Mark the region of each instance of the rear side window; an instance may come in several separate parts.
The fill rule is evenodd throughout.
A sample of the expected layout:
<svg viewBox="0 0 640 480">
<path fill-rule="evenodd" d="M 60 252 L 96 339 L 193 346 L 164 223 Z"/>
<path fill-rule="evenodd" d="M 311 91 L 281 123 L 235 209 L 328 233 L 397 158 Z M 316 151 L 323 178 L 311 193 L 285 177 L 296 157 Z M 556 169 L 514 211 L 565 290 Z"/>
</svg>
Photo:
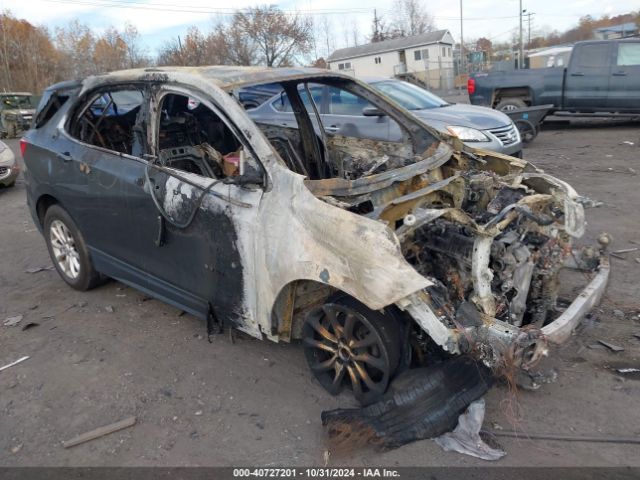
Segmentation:
<svg viewBox="0 0 640 480">
<path fill-rule="evenodd" d="M 50 119 L 54 116 L 67 101 L 69 98 L 69 94 L 62 94 L 58 92 L 53 92 L 52 94 L 43 96 L 37 109 L 34 125 L 36 129 L 46 125 Z"/>
<path fill-rule="evenodd" d="M 618 45 L 617 66 L 640 66 L 640 43 L 620 43 Z"/>
<path fill-rule="evenodd" d="M 609 44 L 603 43 L 599 43 L 597 44 L 589 44 L 580 46 L 577 52 L 575 62 L 576 66 L 584 68 L 591 68 L 606 67 L 610 65 L 609 56 Z"/>
<path fill-rule="evenodd" d="M 272 104 L 273 108 L 281 112 L 294 112 L 286 94 L 282 93 Z M 310 102 L 306 90 L 307 89 L 299 88 L 299 94 L 308 112 L 313 114 L 313 107 Z M 320 109 L 322 92 L 321 87 L 310 87 L 311 93 L 317 108 Z"/>
<path fill-rule="evenodd" d="M 137 89 L 121 89 L 123 90 L 105 91 L 90 97 L 89 101 L 77 111 L 70 126 L 70 134 L 74 137 L 83 142 L 121 153 L 139 156 L 143 153 L 141 130 L 134 128 L 139 121 L 138 117 L 144 100 L 143 90 Z"/>
<path fill-rule="evenodd" d="M 362 116 L 363 109 L 372 106 L 367 100 L 343 89 L 335 87 L 329 87 L 329 112 L 334 115 L 357 116 Z"/>
</svg>

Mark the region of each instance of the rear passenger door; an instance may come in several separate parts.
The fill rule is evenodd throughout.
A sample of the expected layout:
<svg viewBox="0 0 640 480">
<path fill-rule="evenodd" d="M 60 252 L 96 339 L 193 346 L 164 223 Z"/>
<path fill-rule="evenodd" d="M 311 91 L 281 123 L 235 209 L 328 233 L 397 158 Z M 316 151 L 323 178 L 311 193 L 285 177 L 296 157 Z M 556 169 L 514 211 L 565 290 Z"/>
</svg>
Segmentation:
<svg viewBox="0 0 640 480">
<path fill-rule="evenodd" d="M 132 233 L 136 220 L 130 215 L 131 198 L 144 182 L 144 161 L 142 157 L 146 152 L 144 121 L 148 98 L 146 87 L 122 87 L 114 86 L 92 92 L 81 100 L 73 112 L 65 132 L 69 145 L 59 154 L 63 162 L 73 164 L 85 181 L 84 194 L 74 202 L 74 209 L 80 229 L 88 244 L 92 258 L 98 270 L 108 275 L 131 281 L 130 265 L 135 264 L 139 253 L 133 248 Z"/>
<path fill-rule="evenodd" d="M 330 86 L 326 87 L 327 93 L 327 112 L 321 116 L 326 133 L 350 137 L 396 142 L 400 141 L 402 137 L 400 129 L 395 121 L 386 116 L 364 116 L 362 111 L 366 108 L 374 108 L 367 100 L 342 88 Z"/>
<path fill-rule="evenodd" d="M 573 52 L 569 68 L 566 74 L 564 96 L 564 107 L 570 110 L 574 108 L 579 111 L 606 111 L 608 107 L 608 98 L 614 42 L 595 42 L 591 43 L 578 45 Z"/>
<path fill-rule="evenodd" d="M 617 43 L 614 47 L 616 51 L 614 64 L 611 70 L 608 104 L 611 108 L 620 111 L 640 111 L 640 41 L 622 41 Z"/>
</svg>

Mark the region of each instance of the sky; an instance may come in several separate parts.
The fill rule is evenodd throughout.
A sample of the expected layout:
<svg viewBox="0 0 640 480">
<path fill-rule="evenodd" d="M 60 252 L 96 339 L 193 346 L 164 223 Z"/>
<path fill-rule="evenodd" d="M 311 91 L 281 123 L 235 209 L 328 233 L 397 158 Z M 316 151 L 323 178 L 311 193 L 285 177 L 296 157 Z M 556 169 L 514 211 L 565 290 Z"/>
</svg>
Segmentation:
<svg viewBox="0 0 640 480">
<path fill-rule="evenodd" d="M 154 56 L 165 42 L 178 36 L 184 36 L 189 26 L 195 25 L 205 31 L 217 20 L 228 18 L 233 9 L 270 3 L 266 1 L 237 0 L 233 2 L 218 0 L 0 0 L 0 9 L 9 11 L 18 18 L 23 18 L 36 25 L 44 25 L 52 30 L 76 18 L 99 33 L 109 26 L 121 27 L 126 20 L 136 26 L 141 34 L 141 42 Z M 359 44 L 364 43 L 371 30 L 374 8 L 380 17 L 388 20 L 393 10 L 393 0 L 373 0 L 364 7 L 364 2 L 356 0 L 286 0 L 273 3 L 286 12 L 293 14 L 297 12 L 311 15 L 319 24 L 326 18 L 330 26 L 331 34 L 330 49 L 353 45 L 356 30 Z M 523 9 L 533 13 L 531 23 L 532 36 L 555 29 L 562 31 L 576 25 L 579 17 L 588 14 L 596 17 L 626 13 L 638 8 L 638 0 L 617 0 L 614 4 L 597 0 L 521 0 Z M 485 37 L 495 42 L 506 41 L 518 30 L 519 0 L 463 0 L 463 24 L 465 43 L 470 39 Z M 438 29 L 448 29 L 458 42 L 460 37 L 460 2 L 448 0 L 422 0 Z M 524 19 L 524 34 L 526 39 L 528 22 Z"/>
</svg>

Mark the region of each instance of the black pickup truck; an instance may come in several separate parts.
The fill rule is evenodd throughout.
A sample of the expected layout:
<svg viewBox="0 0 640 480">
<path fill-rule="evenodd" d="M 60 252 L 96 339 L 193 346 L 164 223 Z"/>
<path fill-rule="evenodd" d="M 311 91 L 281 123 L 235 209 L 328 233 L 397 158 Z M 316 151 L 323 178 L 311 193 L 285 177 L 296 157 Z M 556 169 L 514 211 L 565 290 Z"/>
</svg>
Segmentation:
<svg viewBox="0 0 640 480">
<path fill-rule="evenodd" d="M 505 111 L 530 106 L 553 104 L 555 111 L 586 113 L 610 112 L 615 113 L 640 113 L 640 38 L 614 40 L 580 42 L 575 44 L 567 67 L 557 67 L 508 71 L 496 71 L 475 73 L 470 76 L 467 87 L 471 104 L 488 106 Z"/>
</svg>

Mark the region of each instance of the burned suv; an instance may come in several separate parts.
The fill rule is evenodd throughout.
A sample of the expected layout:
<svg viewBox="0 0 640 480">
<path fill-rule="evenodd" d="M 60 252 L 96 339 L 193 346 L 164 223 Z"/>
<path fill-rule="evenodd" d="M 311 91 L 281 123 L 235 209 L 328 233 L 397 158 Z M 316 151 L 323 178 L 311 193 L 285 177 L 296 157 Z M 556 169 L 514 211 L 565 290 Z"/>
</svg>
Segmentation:
<svg viewBox="0 0 640 480">
<path fill-rule="evenodd" d="M 43 95 L 33 129 L 22 139 L 29 204 L 34 221 L 43 233 L 54 265 L 65 282 L 78 290 L 88 290 L 110 276 L 206 320 L 210 332 L 229 326 L 256 337 L 285 342 L 301 340 L 311 370 L 322 385 L 334 395 L 346 386 L 365 404 L 382 395 L 396 372 L 429 361 L 430 356 L 468 353 L 490 366 L 512 365 L 527 368 L 546 352 L 548 343 L 561 343 L 603 293 L 609 272 L 607 258 L 598 247 L 574 248 L 572 242 L 583 234 L 585 223 L 581 200 L 572 187 L 520 159 L 468 147 L 455 138 L 436 132 L 410 113 L 355 79 L 323 70 L 226 67 L 156 68 L 117 72 L 51 86 Z M 372 103 L 402 130 L 402 141 L 386 142 L 349 136 L 348 125 L 338 134 L 326 133 L 316 105 L 306 108 L 301 91 L 310 99 L 309 85 L 325 84 Z M 295 114 L 295 126 L 255 125 L 231 94 L 235 88 L 278 82 L 285 91 Z M 560 279 L 567 267 L 591 271 L 589 283 L 572 302 L 559 302 Z"/>
</svg>

